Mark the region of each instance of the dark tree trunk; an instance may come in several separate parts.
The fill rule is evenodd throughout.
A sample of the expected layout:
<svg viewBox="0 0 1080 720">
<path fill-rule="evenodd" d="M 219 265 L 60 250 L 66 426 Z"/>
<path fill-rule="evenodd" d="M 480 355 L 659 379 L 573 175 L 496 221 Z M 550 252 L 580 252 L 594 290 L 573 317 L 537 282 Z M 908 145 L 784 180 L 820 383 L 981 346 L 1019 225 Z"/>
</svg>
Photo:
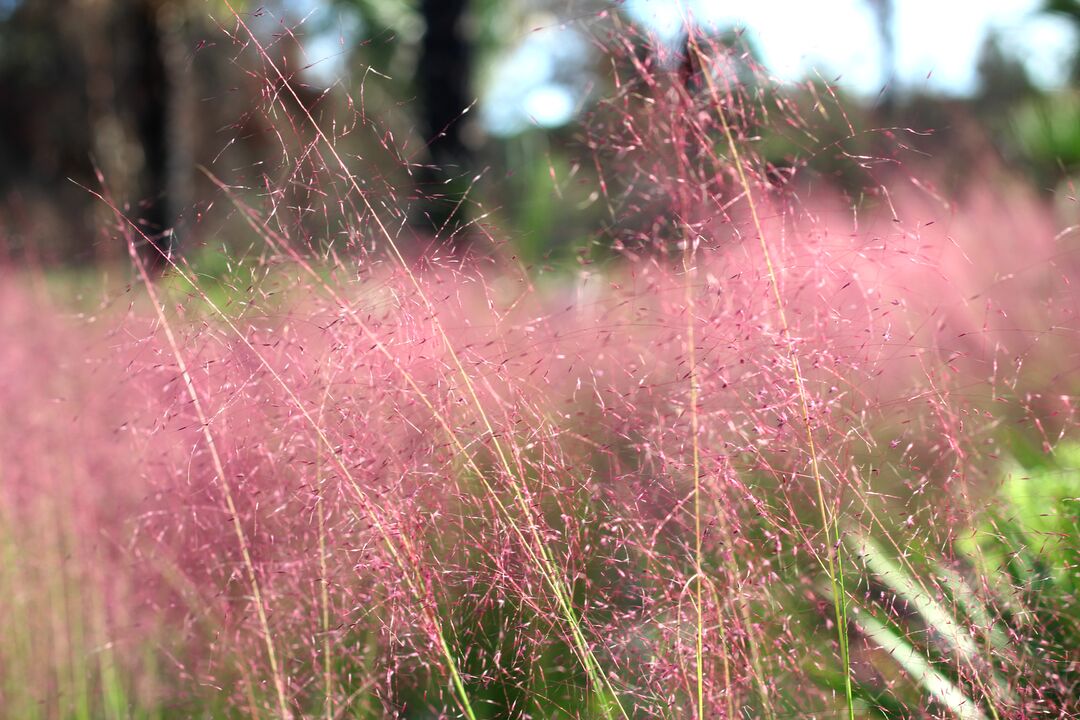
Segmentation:
<svg viewBox="0 0 1080 720">
<path fill-rule="evenodd" d="M 894 0 L 869 0 L 871 8 L 874 12 L 881 49 L 881 57 L 884 79 L 884 85 L 879 105 L 882 112 L 889 116 L 895 108 L 896 54 L 894 20 Z"/>
<path fill-rule="evenodd" d="M 471 158 L 462 134 L 462 114 L 470 103 L 471 47 L 465 35 L 464 20 L 469 0 L 421 0 L 420 10 L 426 24 L 417 69 L 417 83 L 430 156 L 418 176 L 420 201 L 415 225 L 424 232 L 440 232 L 441 237 L 451 236 L 455 245 L 460 247 L 465 241 L 463 233 L 458 232 L 465 220 L 463 197 L 469 183 Z"/>
<path fill-rule="evenodd" d="M 172 221 L 167 193 L 169 182 L 169 122 L 168 118 L 169 82 L 167 63 L 159 18 L 158 2 L 139 0 L 132 9 L 132 56 L 130 93 L 133 123 L 143 158 L 143 166 L 136 192 L 141 196 L 137 216 L 143 232 L 151 241 L 145 249 L 145 257 L 155 267 L 160 268 L 166 264 L 166 258 L 172 250 Z"/>
</svg>

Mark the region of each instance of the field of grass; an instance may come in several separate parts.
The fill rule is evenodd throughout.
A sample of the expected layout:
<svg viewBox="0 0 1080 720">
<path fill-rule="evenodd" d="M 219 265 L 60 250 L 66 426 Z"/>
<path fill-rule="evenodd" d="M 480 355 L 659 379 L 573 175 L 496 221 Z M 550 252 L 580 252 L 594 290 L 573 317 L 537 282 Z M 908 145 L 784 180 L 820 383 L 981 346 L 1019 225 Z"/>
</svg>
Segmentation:
<svg viewBox="0 0 1080 720">
<path fill-rule="evenodd" d="M 764 123 L 808 123 L 774 96 L 731 82 L 715 53 L 691 44 L 705 73 L 694 87 L 672 84 L 658 68 L 634 68 L 591 123 L 609 134 L 619 178 L 607 186 L 613 254 L 548 273 L 520 265 L 478 220 L 470 253 L 414 256 L 398 231 L 404 198 L 368 187 L 310 116 L 286 124 L 305 153 L 305 207 L 354 243 L 312 240 L 307 214 L 286 222 L 275 198 L 220 183 L 244 252 L 207 250 L 168 262 L 162 278 L 147 269 L 140 230 L 117 215 L 132 262 L 106 282 L 3 270 L 0 291 L 0 716 L 15 718 L 902 718 L 1080 718 L 1080 505 L 1080 455 L 1075 440 L 1080 269 L 1071 232 L 1059 233 L 1045 203 L 1002 181 L 979 181 L 946 202 L 921 178 L 896 176 L 865 203 L 809 186 L 776 187 L 750 129 Z"/>
</svg>

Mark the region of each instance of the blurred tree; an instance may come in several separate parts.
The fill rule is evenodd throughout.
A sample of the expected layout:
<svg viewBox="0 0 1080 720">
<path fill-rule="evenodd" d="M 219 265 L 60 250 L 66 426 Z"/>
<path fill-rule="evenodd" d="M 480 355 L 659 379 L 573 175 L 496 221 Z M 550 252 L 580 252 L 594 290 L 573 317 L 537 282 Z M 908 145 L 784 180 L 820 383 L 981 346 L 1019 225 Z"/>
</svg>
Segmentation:
<svg viewBox="0 0 1080 720">
<path fill-rule="evenodd" d="M 185 72 L 184 25 L 191 0 L 22 0 L 0 24 L 0 91 L 24 101 L 22 113 L 2 113 L 0 155 L 5 160 L 0 187 L 9 191 L 26 187 L 27 180 L 42 193 L 64 192 L 67 177 L 81 184 L 94 185 L 92 169 L 100 169 L 114 197 L 141 226 L 152 242 L 145 255 L 157 263 L 170 248 L 171 229 L 189 195 L 190 143 L 181 101 L 192 82 Z M 57 234 L 55 250 L 71 261 L 88 259 L 82 238 L 92 235 L 101 215 L 93 212 L 82 224 L 63 218 L 70 227 Z"/>
<path fill-rule="evenodd" d="M 155 266 L 161 266 L 172 250 L 172 208 L 168 197 L 169 133 L 170 88 L 176 83 L 179 69 L 169 66 L 163 35 L 165 8 L 170 4 L 165 0 L 136 0 L 130 7 L 122 21 L 130 28 L 125 35 L 130 38 L 131 50 L 126 54 L 130 64 L 123 73 L 129 80 L 128 91 L 132 126 L 141 157 L 138 178 L 140 205 L 137 215 L 153 247 L 147 248 L 147 256 Z"/>
<path fill-rule="evenodd" d="M 1080 169 L 1080 97 L 1074 92 L 1066 92 L 1054 96 L 1034 97 L 1016 107 L 1006 118 L 1005 133 L 1013 159 L 1020 161 L 1039 187 L 1048 190 L 1055 188 L 1059 183 Z"/>
<path fill-rule="evenodd" d="M 1046 12 L 1060 14 L 1072 19 L 1080 23 L 1080 0 L 1043 0 L 1043 10 Z"/>
<path fill-rule="evenodd" d="M 1054 14 L 1069 19 L 1080 32 L 1080 0 L 1042 0 L 1042 10 L 1047 13 Z M 1074 51 L 1071 75 L 1073 82 L 1080 82 L 1080 51 Z"/>
<path fill-rule="evenodd" d="M 1035 95 L 1037 91 L 1024 64 L 1020 58 L 1007 51 L 998 32 L 992 30 L 984 39 L 979 55 L 977 67 L 979 84 L 974 103 L 979 110 L 992 111 L 1003 111 Z"/>
<path fill-rule="evenodd" d="M 420 0 L 420 10 L 425 26 L 416 73 L 425 130 L 428 138 L 429 162 L 425 163 L 420 176 L 421 212 L 434 230 L 452 232 L 456 245 L 462 244 L 466 236 L 458 231 L 464 219 L 464 194 L 467 190 L 472 162 L 471 153 L 462 136 L 462 116 L 472 103 L 471 89 L 472 49 L 466 34 L 465 19 L 468 0 Z"/>
<path fill-rule="evenodd" d="M 0 26 L 0 96 L 5 97 L 5 112 L 0 113 L 0 190 L 6 198 L 5 209 L 8 216 L 5 243 L 14 243 L 16 252 L 52 254 L 67 240 L 64 229 L 52 213 L 38 218 L 37 206 L 47 206 L 45 187 L 55 185 L 52 202 L 74 204 L 79 193 L 74 186 L 54 182 L 67 176 L 89 181 L 87 172 L 71 172 L 71 168 L 86 163 L 83 159 L 93 133 L 89 124 L 70 121 L 85 116 L 86 99 L 83 91 L 89 78 L 86 64 L 81 61 L 78 45 L 63 41 L 62 20 L 76 14 L 71 0 L 59 0 L 53 3 L 28 0 L 10 9 Z M 35 236 L 35 241 L 19 243 L 19 231 Z M 63 87 L 69 92 L 56 92 Z"/>
<path fill-rule="evenodd" d="M 972 106 L 980 118 L 980 124 L 994 138 L 993 146 L 1008 164 L 1023 170 L 1039 187 L 1050 190 L 1080 166 L 1080 114 L 1075 93 L 1067 91 L 1050 94 L 1043 93 L 1035 86 L 1021 58 L 1008 50 L 999 34 L 991 32 L 984 42 L 978 63 L 979 89 L 972 101 Z"/>
<path fill-rule="evenodd" d="M 875 16 L 879 38 L 881 45 L 881 57 L 884 82 L 881 97 L 881 107 L 884 112 L 889 113 L 894 108 L 895 94 L 894 82 L 896 75 L 896 53 L 894 23 L 894 0 L 866 0 Z"/>
<path fill-rule="evenodd" d="M 438 234 L 440 238 L 450 238 L 456 247 L 466 244 L 467 234 L 459 231 L 467 221 L 465 197 L 475 166 L 474 153 L 464 137 L 465 114 L 473 102 L 473 78 L 476 38 L 472 32 L 470 0 L 423 0 L 388 2 L 373 0 L 336 0 L 358 12 L 367 31 L 360 48 L 372 66 L 384 73 L 398 59 L 401 43 L 410 41 L 410 20 L 418 20 L 422 30 L 414 48 L 415 64 L 406 70 L 412 74 L 412 97 L 416 99 L 413 121 L 422 135 L 425 151 L 414 171 L 416 197 L 411 223 L 421 235 Z M 478 3 L 484 11 L 495 9 L 491 3 Z M 489 17 L 474 24 L 484 24 Z"/>
</svg>

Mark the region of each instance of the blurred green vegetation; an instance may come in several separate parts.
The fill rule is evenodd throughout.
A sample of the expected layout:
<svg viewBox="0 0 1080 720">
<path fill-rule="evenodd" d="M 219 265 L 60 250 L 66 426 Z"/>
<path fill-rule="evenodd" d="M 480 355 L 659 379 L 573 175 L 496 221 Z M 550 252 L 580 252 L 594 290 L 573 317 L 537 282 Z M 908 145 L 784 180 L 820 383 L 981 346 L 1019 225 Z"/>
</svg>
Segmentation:
<svg viewBox="0 0 1080 720">
<path fill-rule="evenodd" d="M 343 188 L 306 188 L 294 178 L 318 174 L 314 157 L 303 158 L 305 112 L 325 127 L 350 128 L 334 138 L 343 157 L 356 158 L 376 206 L 404 213 L 409 226 L 400 241 L 420 249 L 437 243 L 518 257 L 527 264 L 569 264 L 610 251 L 614 236 L 633 232 L 634 214 L 619 205 L 618 174 L 607 154 L 577 123 L 602 112 L 601 101 L 634 74 L 597 51 L 587 23 L 564 27 L 564 42 L 582 46 L 564 58 L 552 56 L 554 82 L 576 94 L 577 109 L 561 127 L 529 124 L 495 133 L 472 101 L 488 89 L 498 68 L 534 37 L 537 22 L 551 26 L 561 9 L 551 2 L 528 3 L 331 0 L 335 10 L 306 20 L 284 4 L 186 0 L 10 0 L 0 15 L 0 93 L 20 100 L 0 117 L 0 252 L 24 262 L 73 265 L 123 262 L 126 255 L 111 212 L 82 188 L 99 189 L 98 170 L 116 206 L 146 232 L 145 255 L 153 263 L 157 247 L 173 247 L 193 261 L 205 245 L 218 246 L 236 234 L 236 215 L 195 167 L 205 165 L 257 205 L 266 202 L 265 188 L 276 188 L 276 220 L 293 237 L 330 244 L 355 221 L 340 217 L 356 211 Z M 783 89 L 790 104 L 804 110 L 799 122 L 747 120 L 764 173 L 782 185 L 793 177 L 794 189 L 824 184 L 838 188 L 854 200 L 869 198 L 895 172 L 941 174 L 945 189 L 959 186 L 990 161 L 1026 178 L 1048 195 L 1071 177 L 1080 162 L 1080 106 L 1072 89 L 1048 93 L 1035 86 L 1009 44 L 992 34 L 983 48 L 978 92 L 970 98 L 943 98 L 916 90 L 887 88 L 880 98 L 847 97 L 818 78 Z M 893 63 L 892 3 L 872 0 L 887 68 Z M 745 36 L 721 31 L 714 39 L 748 58 L 761 57 Z M 1072 0 L 1048 0 L 1043 11 L 1080 23 L 1080 10 Z M 326 56 L 306 58 L 302 40 L 336 38 L 337 49 Z M 275 132 L 278 112 L 297 113 L 300 131 Z M 778 106 L 772 89 L 762 84 L 754 101 L 763 109 Z M 642 60 L 662 53 L 639 36 L 631 44 Z M 599 3 L 574 4 L 578 19 L 601 9 Z M 236 9 L 262 49 L 229 16 Z M 324 66 L 340 75 L 336 84 L 320 73 Z M 601 177 L 612 186 L 598 196 Z"/>
<path fill-rule="evenodd" d="M 986 500 L 987 510 L 972 517 L 972 526 L 955 531 L 953 550 L 942 554 L 940 543 L 913 541 L 899 532 L 849 528 L 845 545 L 856 573 L 850 594 L 853 625 L 870 648 L 861 666 L 855 666 L 857 696 L 869 711 L 879 717 L 915 716 L 935 706 L 958 718 L 1007 718 L 1039 708 L 1044 712 L 1070 713 L 1078 681 L 1075 651 L 1080 645 L 1080 607 L 1077 569 L 1080 565 L 1080 445 L 1064 443 L 1049 454 L 1030 448 L 1016 438 L 1017 459 L 1002 465 L 1000 488 Z M 840 689 L 841 679 L 837 674 L 821 673 L 818 678 L 829 688 Z"/>
</svg>

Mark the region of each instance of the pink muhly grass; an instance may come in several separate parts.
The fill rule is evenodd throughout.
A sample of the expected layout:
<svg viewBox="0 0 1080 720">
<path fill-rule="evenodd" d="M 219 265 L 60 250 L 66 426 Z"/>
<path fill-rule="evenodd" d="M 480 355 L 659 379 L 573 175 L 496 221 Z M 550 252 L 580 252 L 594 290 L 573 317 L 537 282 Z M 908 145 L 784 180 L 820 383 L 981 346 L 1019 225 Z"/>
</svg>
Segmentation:
<svg viewBox="0 0 1080 720">
<path fill-rule="evenodd" d="M 612 90 L 586 122 L 584 143 L 597 157 L 597 197 L 619 221 L 609 231 L 621 257 L 548 280 L 510 262 L 499 245 L 465 256 L 410 258 L 400 233 L 406 202 L 396 188 L 365 179 L 346 148 L 356 132 L 405 159 L 358 102 L 339 126 L 288 100 L 292 79 L 236 14 L 237 40 L 262 68 L 267 116 L 281 144 L 283 170 L 304 180 L 279 188 L 267 177 L 233 181 L 205 172 L 232 213 L 231 232 L 249 233 L 259 260 L 238 265 L 221 295 L 184 260 L 171 261 L 165 282 L 151 280 L 134 249 L 146 239 L 117 212 L 136 270 L 126 312 L 101 313 L 88 367 L 71 372 L 81 414 L 98 425 L 63 448 L 79 465 L 66 482 L 51 474 L 61 414 L 42 400 L 56 392 L 42 364 L 17 348 L 0 356 L 5 403 L 34 410 L 17 442 L 3 435 L 4 534 L 27 502 L 66 501 L 61 524 L 74 545 L 109 537 L 108 551 L 71 561 L 90 577 L 100 637 L 124 640 L 97 671 L 27 679 L 40 692 L 137 669 L 139 643 L 168 658 L 178 683 L 135 693 L 181 696 L 200 686 L 238 713 L 263 717 L 417 716 L 726 717 L 864 713 L 863 686 L 913 693 L 889 659 L 864 608 L 888 595 L 865 571 L 873 536 L 915 577 L 906 549 L 926 546 L 949 560 L 999 478 L 1003 424 L 1030 423 L 1049 450 L 1072 430 L 1074 411 L 1053 385 L 1068 380 L 1076 309 L 1067 292 L 1079 269 L 1033 199 L 1015 196 L 996 204 L 978 184 L 950 205 L 898 173 L 881 185 L 878 205 L 865 210 L 831 193 L 779 177 L 755 149 L 756 129 L 769 128 L 809 142 L 815 127 L 741 52 L 692 36 L 681 63 L 640 49 L 626 28 L 596 20 L 593 37 L 616 58 Z M 932 658 L 926 714 L 963 715 L 954 697 L 970 691 L 990 716 L 1046 702 L 1017 676 L 1006 693 L 997 675 L 1020 666 L 1022 655 L 1003 646 L 988 660 Z M 34 329 L 27 294 L 8 303 L 25 312 L 10 329 L 20 337 L 61 338 Z M 1038 241 L 1020 253 L 1000 228 L 1011 213 Z M 56 645 L 82 659 L 95 656 L 61 627 Z M 819 109 L 851 127 L 839 101 L 824 88 Z M 123 628 L 120 620 L 153 612 L 155 627 Z M 309 215 L 336 234 L 315 240 Z M 470 231 L 480 239 L 495 235 L 481 217 Z M 55 359 L 65 350 L 46 346 L 36 354 Z"/>
</svg>

